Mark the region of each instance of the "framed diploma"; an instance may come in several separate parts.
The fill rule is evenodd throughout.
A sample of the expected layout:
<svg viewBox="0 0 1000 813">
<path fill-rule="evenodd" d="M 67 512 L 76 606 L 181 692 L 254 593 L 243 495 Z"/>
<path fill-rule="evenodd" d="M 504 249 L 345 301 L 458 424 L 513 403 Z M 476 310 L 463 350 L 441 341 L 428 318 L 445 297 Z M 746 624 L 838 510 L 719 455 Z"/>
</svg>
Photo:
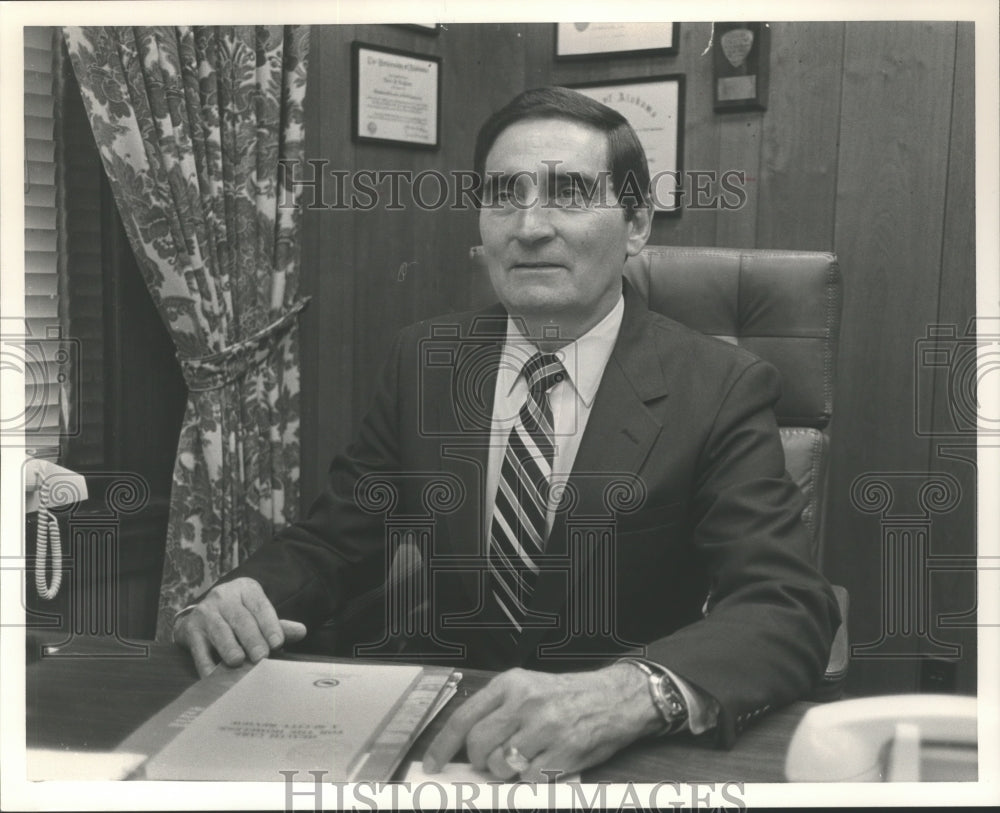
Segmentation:
<svg viewBox="0 0 1000 813">
<path fill-rule="evenodd" d="M 642 23 L 593 22 L 589 23 L 557 23 L 555 31 L 556 43 L 555 49 L 557 59 L 577 59 L 621 55 L 673 55 L 677 53 L 679 36 L 679 23 L 674 22 Z"/>
<path fill-rule="evenodd" d="M 713 53 L 714 79 L 714 108 L 717 112 L 730 111 L 765 110 L 767 105 L 770 53 L 770 28 L 767 23 L 755 22 L 723 22 L 714 24 Z"/>
<path fill-rule="evenodd" d="M 646 153 L 651 179 L 651 194 L 654 213 L 680 214 L 684 103 L 684 76 L 679 74 L 605 82 L 568 85 L 579 92 L 620 112 L 633 127 Z"/>
<path fill-rule="evenodd" d="M 418 148 L 435 149 L 439 146 L 440 118 L 440 58 L 356 42 L 352 42 L 352 141 L 364 143 L 400 144 Z"/>
</svg>

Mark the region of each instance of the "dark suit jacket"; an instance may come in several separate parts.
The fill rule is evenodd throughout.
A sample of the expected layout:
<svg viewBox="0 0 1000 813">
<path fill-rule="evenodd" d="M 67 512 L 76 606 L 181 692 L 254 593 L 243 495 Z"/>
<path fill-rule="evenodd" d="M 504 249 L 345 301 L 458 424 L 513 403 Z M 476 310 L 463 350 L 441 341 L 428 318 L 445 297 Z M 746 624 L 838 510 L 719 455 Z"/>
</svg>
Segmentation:
<svg viewBox="0 0 1000 813">
<path fill-rule="evenodd" d="M 433 632 L 442 642 L 464 646 L 463 663 L 498 670 L 516 665 L 549 670 L 593 668 L 631 649 L 665 665 L 720 703 L 719 742 L 728 746 L 747 719 L 805 695 L 823 673 L 839 615 L 828 585 L 808 561 L 800 492 L 785 474 L 783 453 L 772 408 L 780 392 L 776 369 L 747 352 L 693 331 L 651 311 L 625 282 L 625 312 L 619 337 L 602 379 L 568 485 L 576 504 L 557 514 L 531 609 L 554 620 L 555 626 L 528 628 L 516 645 L 506 630 L 495 627 L 494 603 L 484 599 L 483 487 L 497 362 L 507 319 L 502 307 L 419 323 L 398 335 L 357 440 L 331 464 L 329 485 L 305 520 L 286 530 L 226 577 L 249 576 L 259 580 L 282 616 L 315 626 L 343 611 L 345 603 L 384 582 L 390 550 L 401 537 L 419 541 L 430 576 Z M 479 627 L 450 626 L 463 613 Z"/>
</svg>

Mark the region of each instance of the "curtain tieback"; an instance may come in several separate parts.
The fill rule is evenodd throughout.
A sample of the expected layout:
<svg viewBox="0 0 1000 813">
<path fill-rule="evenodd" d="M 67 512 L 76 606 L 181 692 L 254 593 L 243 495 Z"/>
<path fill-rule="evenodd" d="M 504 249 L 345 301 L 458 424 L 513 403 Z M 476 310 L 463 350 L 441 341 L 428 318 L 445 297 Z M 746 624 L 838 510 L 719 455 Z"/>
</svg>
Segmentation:
<svg viewBox="0 0 1000 813">
<path fill-rule="evenodd" d="M 183 376 L 190 392 L 195 392 L 219 389 L 232 383 L 251 369 L 261 364 L 271 353 L 279 341 L 294 323 L 297 316 L 311 300 L 307 296 L 292 305 L 283 315 L 267 326 L 254 334 L 227 347 L 219 352 L 196 358 L 179 358 Z"/>
</svg>

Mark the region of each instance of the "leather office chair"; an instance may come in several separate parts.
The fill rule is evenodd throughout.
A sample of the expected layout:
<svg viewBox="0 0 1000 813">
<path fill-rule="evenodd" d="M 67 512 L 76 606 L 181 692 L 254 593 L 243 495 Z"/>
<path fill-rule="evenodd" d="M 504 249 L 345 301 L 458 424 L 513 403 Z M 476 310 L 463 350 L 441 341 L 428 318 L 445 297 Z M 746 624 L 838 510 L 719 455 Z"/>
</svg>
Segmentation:
<svg viewBox="0 0 1000 813">
<path fill-rule="evenodd" d="M 775 407 L 789 474 L 807 498 L 802 517 L 810 535 L 812 561 L 818 566 L 822 565 L 824 513 L 834 372 L 841 310 L 840 274 L 836 256 L 823 252 L 647 246 L 638 256 L 629 259 L 624 274 L 654 310 L 702 332 L 739 345 L 776 366 L 782 378 L 782 395 Z M 835 637 L 826 674 L 812 699 L 829 700 L 840 697 L 849 659 L 846 629 L 848 594 L 842 587 L 833 587 L 844 619 Z M 380 612 L 383 587 L 352 602 L 339 623 L 326 629 L 359 632 Z M 399 582 L 414 578 L 421 568 L 419 551 L 403 545 L 392 565 L 388 582 Z M 476 265 L 483 266 L 482 247 L 475 247 L 469 252 Z M 347 641 L 341 636 L 335 648 L 348 655 Z"/>
<path fill-rule="evenodd" d="M 802 518 L 810 533 L 812 561 L 821 567 L 824 545 L 824 524 L 835 362 L 841 310 L 840 272 L 836 256 L 828 253 L 774 250 L 648 246 L 637 256 L 629 259 L 624 274 L 647 302 L 650 308 L 695 329 L 746 348 L 779 369 L 783 392 L 775 408 L 789 474 L 807 498 Z M 847 669 L 848 651 L 846 624 L 849 597 L 844 587 L 833 587 L 844 619 L 837 633 L 824 679 L 813 699 L 830 700 L 840 696 Z"/>
</svg>

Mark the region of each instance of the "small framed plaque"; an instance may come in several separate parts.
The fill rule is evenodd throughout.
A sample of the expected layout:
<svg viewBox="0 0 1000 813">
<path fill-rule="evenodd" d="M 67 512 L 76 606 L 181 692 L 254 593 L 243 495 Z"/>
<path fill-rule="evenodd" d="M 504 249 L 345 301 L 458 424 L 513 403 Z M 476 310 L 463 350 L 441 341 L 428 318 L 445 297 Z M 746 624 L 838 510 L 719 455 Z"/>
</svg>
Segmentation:
<svg viewBox="0 0 1000 813">
<path fill-rule="evenodd" d="M 440 57 L 418 54 L 354 41 L 352 45 L 352 138 L 355 142 L 405 145 L 418 148 L 435 149 L 439 146 L 440 118 Z"/>
<path fill-rule="evenodd" d="M 680 199 L 682 160 L 684 105 L 684 74 L 671 74 L 614 81 L 566 85 L 577 91 L 621 113 L 633 127 L 646 154 L 651 180 L 651 192 L 653 213 L 681 214 Z"/>
<path fill-rule="evenodd" d="M 770 28 L 767 23 L 755 22 L 725 22 L 714 24 L 713 54 L 714 74 L 714 108 L 717 112 L 730 111 L 765 110 L 767 105 L 770 53 Z"/>
<path fill-rule="evenodd" d="M 679 23 L 664 22 L 650 23 L 592 22 L 588 23 L 557 23 L 555 29 L 556 42 L 555 47 L 557 59 L 562 60 L 594 58 L 628 55 L 674 55 L 678 52 Z"/>
</svg>

